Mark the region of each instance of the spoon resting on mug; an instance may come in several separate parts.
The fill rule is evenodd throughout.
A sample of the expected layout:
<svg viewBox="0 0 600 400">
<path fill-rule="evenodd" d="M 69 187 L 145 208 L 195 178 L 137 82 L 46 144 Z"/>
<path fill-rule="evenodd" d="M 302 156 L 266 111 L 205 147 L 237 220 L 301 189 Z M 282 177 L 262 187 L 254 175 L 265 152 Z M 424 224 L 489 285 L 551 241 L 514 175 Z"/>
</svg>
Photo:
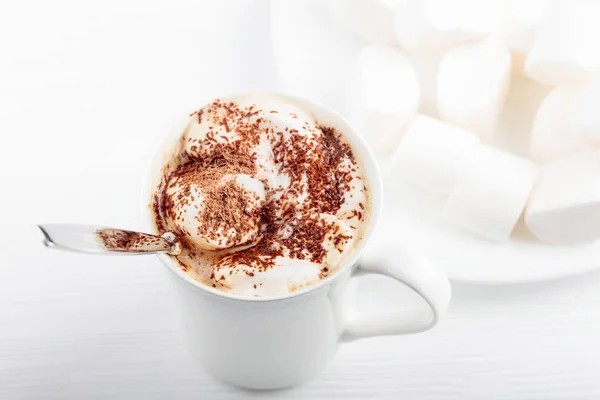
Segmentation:
<svg viewBox="0 0 600 400">
<path fill-rule="evenodd" d="M 165 254 L 178 255 L 181 251 L 181 247 L 174 234 L 169 231 L 161 236 L 134 231 L 78 224 L 46 224 L 38 226 L 44 236 L 43 242 L 46 247 L 75 252 L 93 254 Z"/>
</svg>

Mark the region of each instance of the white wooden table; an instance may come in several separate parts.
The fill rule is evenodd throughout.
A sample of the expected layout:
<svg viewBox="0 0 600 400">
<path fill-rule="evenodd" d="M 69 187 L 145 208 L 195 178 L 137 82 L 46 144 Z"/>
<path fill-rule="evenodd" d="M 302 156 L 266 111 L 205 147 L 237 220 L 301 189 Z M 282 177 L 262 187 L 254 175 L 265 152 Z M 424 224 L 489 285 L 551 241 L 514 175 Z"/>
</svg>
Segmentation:
<svg viewBox="0 0 600 400">
<path fill-rule="evenodd" d="M 555 282 L 497 287 L 456 285 L 449 316 L 436 330 L 420 335 L 361 340 L 343 346 L 333 364 L 316 380 L 301 387 L 274 393 L 247 392 L 221 384 L 196 367 L 180 341 L 176 299 L 158 261 L 153 258 L 84 256 L 47 250 L 42 246 L 34 224 L 46 222 L 86 222 L 135 228 L 140 225 L 140 189 L 146 156 L 174 118 L 227 91 L 271 87 L 273 71 L 268 50 L 265 3 L 260 1 L 214 2 L 210 7 L 192 2 L 104 2 L 95 6 L 61 0 L 53 2 L 31 1 L 0 5 L 0 177 L 2 185 L 0 207 L 2 261 L 0 265 L 0 399 L 181 399 L 294 398 L 509 399 L 600 399 L 600 272 Z M 386 281 L 362 281 L 360 291 L 370 294 L 365 306 L 387 297 L 410 302 L 409 294 L 388 291 Z M 384 288 L 374 295 L 373 286 Z"/>
</svg>

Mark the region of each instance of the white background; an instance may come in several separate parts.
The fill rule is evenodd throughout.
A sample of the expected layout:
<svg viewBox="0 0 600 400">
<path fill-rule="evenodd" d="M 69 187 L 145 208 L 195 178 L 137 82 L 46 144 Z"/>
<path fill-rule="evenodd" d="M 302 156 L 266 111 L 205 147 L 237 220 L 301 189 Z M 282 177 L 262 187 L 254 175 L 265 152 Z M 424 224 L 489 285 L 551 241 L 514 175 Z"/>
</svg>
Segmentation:
<svg viewBox="0 0 600 400">
<path fill-rule="evenodd" d="M 293 398 L 512 399 L 600 399 L 600 272 L 547 283 L 491 287 L 456 284 L 448 318 L 434 331 L 414 336 L 368 339 L 341 346 L 338 358 L 317 380 L 282 393 L 247 392 L 221 384 L 196 367 L 180 341 L 176 299 L 158 261 L 153 258 L 84 256 L 43 249 L 35 224 L 47 222 L 91 223 L 131 228 L 140 227 L 140 189 L 148 154 L 173 124 L 211 98 L 232 91 L 276 87 L 269 44 L 268 9 L 266 1 L 162 2 L 107 1 L 101 3 L 58 1 L 0 2 L 0 229 L 0 399 L 104 399 Z M 361 294 L 369 305 L 382 301 L 411 301 L 409 294 L 389 292 L 386 280 L 361 281 Z"/>
</svg>

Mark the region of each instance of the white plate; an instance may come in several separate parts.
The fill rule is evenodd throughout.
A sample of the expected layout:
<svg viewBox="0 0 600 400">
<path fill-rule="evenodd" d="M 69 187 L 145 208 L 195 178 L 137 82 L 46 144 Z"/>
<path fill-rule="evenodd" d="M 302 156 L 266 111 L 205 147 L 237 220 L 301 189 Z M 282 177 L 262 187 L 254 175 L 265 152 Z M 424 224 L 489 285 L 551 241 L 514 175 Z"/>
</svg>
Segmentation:
<svg viewBox="0 0 600 400">
<path fill-rule="evenodd" d="M 444 269 L 452 280 L 491 284 L 515 283 L 548 280 L 560 278 L 589 271 L 600 267 L 600 241 L 592 245 L 572 247 L 558 247 L 540 242 L 529 233 L 521 220 L 518 224 L 510 241 L 505 243 L 495 243 L 452 226 L 441 220 L 441 211 L 446 198 L 425 193 L 409 186 L 388 180 L 386 184 L 385 206 L 381 225 L 376 233 L 381 240 L 392 240 L 428 256 Z"/>
<path fill-rule="evenodd" d="M 450 225 L 441 220 L 441 211 L 446 199 L 397 182 L 391 170 L 385 176 L 386 191 L 383 223 L 378 232 L 380 240 L 394 240 L 427 255 L 441 266 L 453 280 L 490 284 L 500 284 L 550 280 L 583 273 L 600 267 L 600 241 L 590 245 L 567 247 L 560 247 L 542 243 L 530 234 L 521 219 L 518 223 L 509 242 L 505 243 L 495 243 Z M 499 126 L 499 133 L 493 144 L 525 157 L 528 152 L 528 140 L 532 118 L 539 102 L 549 90 L 522 77 L 513 77 L 513 83 Z M 386 160 L 382 156 L 381 163 L 385 166 Z"/>
</svg>

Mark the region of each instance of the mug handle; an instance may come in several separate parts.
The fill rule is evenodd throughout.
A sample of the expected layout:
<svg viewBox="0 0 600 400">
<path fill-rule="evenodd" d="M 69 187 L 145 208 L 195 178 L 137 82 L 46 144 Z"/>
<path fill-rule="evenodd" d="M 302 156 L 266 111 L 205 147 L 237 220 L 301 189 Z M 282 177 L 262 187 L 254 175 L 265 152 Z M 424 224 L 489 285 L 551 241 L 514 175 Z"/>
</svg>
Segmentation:
<svg viewBox="0 0 600 400">
<path fill-rule="evenodd" d="M 446 276 L 426 257 L 396 248 L 389 247 L 378 251 L 370 249 L 361 259 L 353 275 L 355 277 L 368 274 L 380 274 L 396 280 L 400 283 L 411 288 L 426 301 L 429 306 L 430 310 L 417 309 L 409 311 L 399 309 L 393 305 L 381 308 L 378 312 L 359 313 L 354 310 L 349 310 L 349 316 L 342 337 L 345 341 L 372 336 L 393 335 L 422 332 L 433 328 L 447 311 L 451 296 L 451 286 Z"/>
</svg>

